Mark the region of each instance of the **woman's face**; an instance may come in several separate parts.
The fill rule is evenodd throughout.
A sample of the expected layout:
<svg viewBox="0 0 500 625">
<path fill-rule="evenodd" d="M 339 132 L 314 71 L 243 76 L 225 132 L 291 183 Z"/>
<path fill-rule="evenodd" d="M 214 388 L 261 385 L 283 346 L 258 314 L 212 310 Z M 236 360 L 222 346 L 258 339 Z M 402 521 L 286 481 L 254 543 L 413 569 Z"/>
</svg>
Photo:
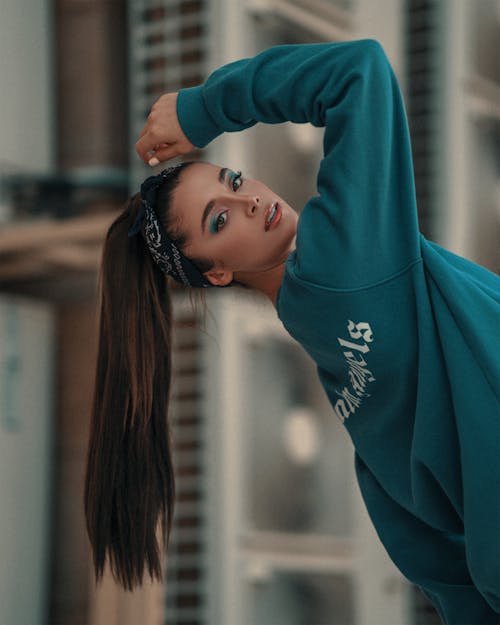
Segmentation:
<svg viewBox="0 0 500 625">
<path fill-rule="evenodd" d="M 246 274 L 255 274 L 265 272 L 284 263 L 294 246 L 298 216 L 286 202 L 260 181 L 237 175 L 237 171 L 202 162 L 189 166 L 181 174 L 179 183 L 173 194 L 171 207 L 172 215 L 178 222 L 180 230 L 188 239 L 183 251 L 187 257 L 211 259 L 214 263 L 214 268 L 205 274 L 212 283 L 220 286 L 231 282 L 233 278 L 244 282 Z"/>
</svg>

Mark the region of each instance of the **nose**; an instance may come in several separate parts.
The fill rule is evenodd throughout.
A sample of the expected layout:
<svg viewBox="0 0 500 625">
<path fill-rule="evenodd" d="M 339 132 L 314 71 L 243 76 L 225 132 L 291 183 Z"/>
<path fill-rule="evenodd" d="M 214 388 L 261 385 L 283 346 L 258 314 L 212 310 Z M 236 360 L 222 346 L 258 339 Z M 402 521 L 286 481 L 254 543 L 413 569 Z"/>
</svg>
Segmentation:
<svg viewBox="0 0 500 625">
<path fill-rule="evenodd" d="M 257 213 L 258 208 L 260 204 L 260 197 L 255 195 L 250 195 L 245 198 L 246 202 L 245 209 L 247 216 L 252 217 Z"/>
</svg>

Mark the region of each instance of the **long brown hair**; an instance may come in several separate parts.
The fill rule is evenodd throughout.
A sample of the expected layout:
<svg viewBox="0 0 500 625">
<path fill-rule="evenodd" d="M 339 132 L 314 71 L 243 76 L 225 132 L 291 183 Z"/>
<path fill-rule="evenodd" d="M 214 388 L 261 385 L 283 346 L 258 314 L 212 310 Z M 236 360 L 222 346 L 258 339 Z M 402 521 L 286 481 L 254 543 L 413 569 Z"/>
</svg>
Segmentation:
<svg viewBox="0 0 500 625">
<path fill-rule="evenodd" d="M 111 225 L 106 235 L 99 278 L 99 339 L 85 481 L 84 505 L 87 530 L 91 545 L 96 583 L 102 578 L 107 557 L 114 579 L 128 591 L 142 584 L 146 565 L 151 579 L 163 580 L 163 556 L 168 545 L 174 510 L 175 484 L 168 414 L 171 378 L 171 351 L 172 307 L 168 279 L 154 262 L 141 235 L 128 238 L 127 231 L 134 221 L 141 200 L 138 193 L 131 198 L 124 210 Z M 186 162 L 166 179 L 158 194 L 158 215 L 167 231 L 173 236 L 168 212 L 171 196 L 179 181 L 179 173 L 194 162 Z M 182 244 L 184 239 L 178 233 L 176 239 Z"/>
</svg>

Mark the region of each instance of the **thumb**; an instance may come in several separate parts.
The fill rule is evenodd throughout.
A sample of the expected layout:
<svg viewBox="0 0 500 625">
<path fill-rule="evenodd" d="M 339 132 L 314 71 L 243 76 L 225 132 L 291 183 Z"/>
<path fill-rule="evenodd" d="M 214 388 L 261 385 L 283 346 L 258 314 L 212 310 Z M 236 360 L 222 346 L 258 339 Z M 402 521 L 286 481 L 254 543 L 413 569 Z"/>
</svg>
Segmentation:
<svg viewBox="0 0 500 625">
<path fill-rule="evenodd" d="M 181 154 L 181 153 L 175 145 L 175 143 L 166 147 L 161 148 L 156 150 L 149 160 L 148 163 L 151 167 L 155 167 L 162 162 L 172 159 Z"/>
</svg>

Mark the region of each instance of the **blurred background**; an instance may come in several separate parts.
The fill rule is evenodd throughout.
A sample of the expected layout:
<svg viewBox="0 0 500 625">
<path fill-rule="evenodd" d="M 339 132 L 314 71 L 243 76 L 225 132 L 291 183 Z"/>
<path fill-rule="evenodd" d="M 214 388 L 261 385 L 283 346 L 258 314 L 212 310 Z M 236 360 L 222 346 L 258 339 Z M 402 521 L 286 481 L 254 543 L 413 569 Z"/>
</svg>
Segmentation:
<svg viewBox="0 0 500 625">
<path fill-rule="evenodd" d="M 354 478 L 352 447 L 316 379 L 314 365 L 286 335 L 268 302 L 238 293 L 209 293 L 207 319 L 192 309 L 182 288 L 175 291 L 174 395 L 172 408 L 178 488 L 176 515 L 165 584 L 148 583 L 131 594 L 119 589 L 108 574 L 100 587 L 94 585 L 83 514 L 83 481 L 97 342 L 97 276 L 103 236 L 125 200 L 151 171 L 137 159 L 133 147 L 151 106 L 162 93 L 198 84 L 216 67 L 276 44 L 375 38 L 382 43 L 400 81 L 411 129 L 421 231 L 430 239 L 497 272 L 500 268 L 500 0 L 55 0 L 3 0 L 0 27 L 1 130 L 0 159 L 0 625 L 431 625 L 439 619 L 418 591 L 398 573 L 381 548 L 365 512 Z M 315 192 L 315 176 L 322 154 L 322 130 L 308 125 L 281 124 L 225 135 L 187 157 L 227 165 L 262 180 L 298 208 Z"/>
</svg>

